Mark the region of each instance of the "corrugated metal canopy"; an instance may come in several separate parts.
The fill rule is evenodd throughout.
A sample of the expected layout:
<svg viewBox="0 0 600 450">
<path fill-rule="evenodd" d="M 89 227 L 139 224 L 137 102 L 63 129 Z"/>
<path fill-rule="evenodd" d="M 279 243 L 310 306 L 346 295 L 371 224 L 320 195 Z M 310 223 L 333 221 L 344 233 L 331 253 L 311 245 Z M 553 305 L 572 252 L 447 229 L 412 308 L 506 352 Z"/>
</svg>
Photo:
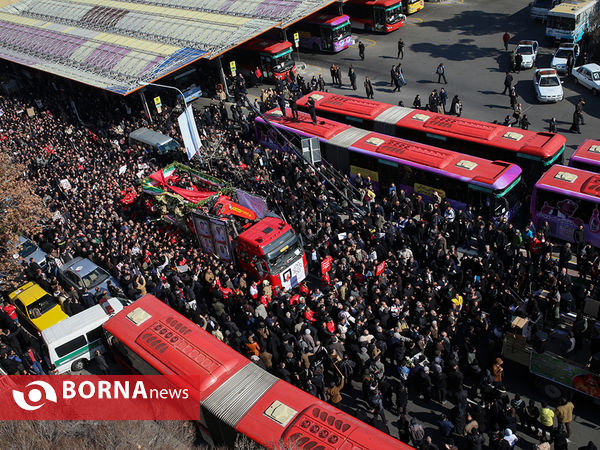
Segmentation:
<svg viewBox="0 0 600 450">
<path fill-rule="evenodd" d="M 138 88 L 140 81 L 151 82 L 204 57 L 214 57 L 274 27 L 284 27 L 321 9 L 336 0 L 79 0 L 0 0 L 0 57 L 21 64 L 121 94 L 126 94 Z"/>
</svg>

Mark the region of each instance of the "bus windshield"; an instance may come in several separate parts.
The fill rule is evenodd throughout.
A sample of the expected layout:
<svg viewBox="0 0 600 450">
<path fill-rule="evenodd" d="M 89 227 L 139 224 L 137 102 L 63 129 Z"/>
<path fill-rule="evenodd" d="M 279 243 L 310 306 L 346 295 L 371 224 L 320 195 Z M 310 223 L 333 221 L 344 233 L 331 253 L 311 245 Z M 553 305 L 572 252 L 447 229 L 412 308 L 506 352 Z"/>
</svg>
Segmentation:
<svg viewBox="0 0 600 450">
<path fill-rule="evenodd" d="M 498 191 L 494 192 L 495 199 L 494 216 L 499 217 L 507 213 L 516 205 L 520 203 L 522 198 L 524 198 L 526 194 L 524 185 L 520 178 L 502 191 Z"/>
<path fill-rule="evenodd" d="M 571 31 L 575 29 L 575 18 L 564 17 L 558 16 L 548 15 L 547 22 L 547 27 L 549 28 L 562 30 Z"/>
<path fill-rule="evenodd" d="M 400 2 L 399 3 L 390 7 L 386 9 L 386 23 L 392 25 L 390 24 L 394 24 L 398 22 L 402 19 L 403 15 L 401 13 L 401 8 L 402 6 Z"/>
<path fill-rule="evenodd" d="M 273 69 L 276 71 L 283 71 L 291 68 L 294 64 L 292 57 L 292 50 L 290 49 L 278 54 L 273 56 Z"/>
<path fill-rule="evenodd" d="M 351 26 L 349 21 L 347 21 L 342 24 L 336 28 L 333 29 L 333 42 L 341 40 L 350 35 Z"/>
</svg>

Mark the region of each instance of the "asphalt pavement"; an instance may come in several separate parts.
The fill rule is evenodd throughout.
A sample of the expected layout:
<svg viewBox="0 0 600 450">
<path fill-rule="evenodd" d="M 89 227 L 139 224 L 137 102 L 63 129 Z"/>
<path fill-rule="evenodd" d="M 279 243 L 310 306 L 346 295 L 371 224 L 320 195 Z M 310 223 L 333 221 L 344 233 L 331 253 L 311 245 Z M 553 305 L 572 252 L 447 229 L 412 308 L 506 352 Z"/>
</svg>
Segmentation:
<svg viewBox="0 0 600 450">
<path fill-rule="evenodd" d="M 388 35 L 372 34 L 352 30 L 356 41 L 362 40 L 365 45 L 365 61 L 360 61 L 357 44 L 335 55 L 302 52 L 293 54 L 299 59 L 299 72 L 308 82 L 312 76 L 322 73 L 330 92 L 366 98 L 363 83 L 365 76 L 369 76 L 373 83 L 375 100 L 396 104 L 402 99 L 405 106 L 411 106 L 416 95 L 420 94 L 425 104 L 430 92 L 445 86 L 449 99 L 458 94 L 463 104 L 463 117 L 502 123 L 506 115 L 512 115 L 508 95 L 501 95 L 509 58 L 503 47 L 502 36 L 506 30 L 511 36 L 509 50 L 514 49 L 519 40 L 537 40 L 541 46 L 537 61 L 537 68 L 549 67 L 557 43 L 545 39 L 545 26 L 530 19 L 528 2 L 520 0 L 457 0 L 444 3 L 426 3 L 423 10 L 409 17 L 402 28 Z M 548 121 L 554 116 L 558 120 L 558 131 L 567 137 L 567 157 L 586 138 L 600 139 L 600 99 L 581 86 L 576 86 L 572 80 L 564 77 L 564 100 L 555 104 L 541 104 L 536 99 L 533 84 L 533 69 L 527 69 L 513 75 L 516 89 L 531 124 L 529 130 L 548 131 Z M 582 134 L 578 135 L 568 132 L 576 102 L 582 97 L 587 100 L 584 110 L 585 125 L 581 127 Z M 408 84 L 398 93 L 393 93 L 390 84 L 390 70 L 398 61 L 402 63 L 404 76 Z M 329 68 L 332 63 L 341 66 L 343 88 L 332 87 Z M 441 61 L 446 67 L 447 85 L 437 83 L 436 68 Z M 353 92 L 346 74 L 351 64 L 357 73 L 357 90 Z M 404 58 L 397 61 L 397 42 L 400 37 L 405 41 Z"/>
<path fill-rule="evenodd" d="M 443 3 L 426 3 L 423 10 L 407 18 L 405 25 L 399 30 L 387 35 L 368 34 L 352 30 L 356 40 L 362 40 L 365 45 L 365 60 L 361 61 L 356 44 L 336 55 L 295 52 L 300 73 L 308 82 L 313 75 L 323 74 L 330 92 L 365 98 L 363 82 L 366 75 L 372 80 L 375 100 L 396 104 L 402 99 L 405 106 L 411 106 L 416 95 L 420 94 L 424 104 L 433 89 L 446 88 L 449 99 L 458 94 L 463 103 L 463 117 L 487 121 L 503 121 L 506 115 L 511 115 L 509 96 L 501 94 L 509 55 L 504 51 L 502 36 L 506 30 L 511 36 L 509 50 L 514 49 L 519 40 L 537 40 L 540 45 L 536 66 L 540 68 L 549 67 L 557 43 L 545 40 L 545 29 L 543 25 L 530 19 L 528 2 L 520 0 L 456 0 Z M 600 99 L 581 86 L 576 86 L 572 80 L 564 77 L 564 100 L 555 104 L 540 104 L 536 99 L 533 84 L 533 68 L 513 74 L 514 83 L 525 113 L 531 122 L 530 130 L 547 131 L 550 118 L 557 117 L 559 132 L 567 137 L 566 154 L 569 158 L 575 148 L 586 139 L 600 139 Z M 575 416 L 570 448 L 576 449 L 591 440 L 600 446 L 600 413 L 597 405 L 587 398 L 574 396 Z M 521 394 L 521 398 L 548 401 L 538 381 L 528 374 L 528 369 L 506 362 L 505 383 L 509 392 Z M 408 409 L 409 415 L 421 421 L 436 443 L 443 448 L 437 426 L 442 413 L 449 413 L 453 404 L 426 403 L 411 396 Z M 568 132 L 576 102 L 582 97 L 586 99 L 584 111 L 585 125 L 581 126 L 582 135 Z M 393 93 L 390 84 L 390 68 L 398 62 L 402 63 L 403 74 L 408 84 L 398 93 Z M 361 397 L 360 386 L 356 385 L 344 397 L 344 404 L 351 410 L 358 402 L 358 415 L 367 415 Z M 341 66 L 343 88 L 332 87 L 329 68 L 332 63 Z M 527 449 L 532 448 L 537 439 L 519 429 L 517 448 Z M 438 84 L 435 69 L 441 61 L 445 65 L 448 85 Z M 351 89 L 347 73 L 351 64 L 357 73 L 357 91 Z M 397 437 L 396 417 L 388 412 L 387 416 L 391 434 Z M 405 41 L 404 58 L 397 61 L 397 42 L 400 37 Z"/>
</svg>

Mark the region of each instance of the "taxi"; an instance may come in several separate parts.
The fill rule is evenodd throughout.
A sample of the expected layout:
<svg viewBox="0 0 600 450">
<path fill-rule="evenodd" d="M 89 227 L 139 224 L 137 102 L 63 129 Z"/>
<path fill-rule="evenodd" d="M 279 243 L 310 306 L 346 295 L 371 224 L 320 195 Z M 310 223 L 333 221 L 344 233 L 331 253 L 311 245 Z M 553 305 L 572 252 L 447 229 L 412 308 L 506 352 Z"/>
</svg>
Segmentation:
<svg viewBox="0 0 600 450">
<path fill-rule="evenodd" d="M 37 283 L 29 282 L 16 290 L 9 294 L 9 300 L 15 307 L 20 320 L 24 320 L 31 324 L 37 331 L 42 331 L 52 326 L 68 317 L 57 300 L 38 285 Z"/>
</svg>

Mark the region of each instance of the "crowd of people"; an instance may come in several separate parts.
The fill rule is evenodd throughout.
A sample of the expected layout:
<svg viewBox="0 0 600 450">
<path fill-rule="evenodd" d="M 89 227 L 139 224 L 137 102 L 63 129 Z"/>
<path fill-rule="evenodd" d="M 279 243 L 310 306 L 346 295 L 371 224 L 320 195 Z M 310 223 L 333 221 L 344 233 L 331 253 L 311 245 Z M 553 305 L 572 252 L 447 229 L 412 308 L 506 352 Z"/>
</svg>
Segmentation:
<svg viewBox="0 0 600 450">
<path fill-rule="evenodd" d="M 486 221 L 474 204 L 458 211 L 437 194 L 431 201 L 394 187 L 376 196 L 370 179 L 358 175 L 351 181 L 370 204 L 365 216 L 346 212 L 348 205 L 327 188 L 322 179 L 290 154 L 270 151 L 255 142 L 251 116 L 235 105 L 229 112 L 221 102 L 194 113 L 206 148 L 212 148 L 211 174 L 268 199 L 271 209 L 280 214 L 302 235 L 312 278 L 289 292 L 276 291 L 268 282 L 258 283 L 229 263 L 201 251 L 194 237 L 159 221 L 147 208 L 139 180 L 162 167 L 149 148 L 128 144 L 127 135 L 140 126 L 152 126 L 144 116 L 124 105 L 117 111 L 99 102 L 82 103 L 77 114 L 96 113 L 104 122 L 93 127 L 80 124 L 61 92 L 35 92 L 0 98 L 0 149 L 27 168 L 25 175 L 53 216 L 34 240 L 59 265 L 77 256 L 87 257 L 110 272 L 122 287 L 94 293 L 91 305 L 104 296 L 121 295 L 134 300 L 150 292 L 273 374 L 389 432 L 390 422 L 396 422 L 399 439 L 419 449 L 454 448 L 514 448 L 518 432 L 539 435 L 539 449 L 567 448 L 574 405 L 566 398 L 553 407 L 531 401 L 527 404 L 505 386 L 502 341 L 514 312 L 526 298 L 526 307 L 518 309 L 535 323 L 532 333 L 556 325 L 562 312 L 581 311 L 585 297 L 600 299 L 598 283 L 583 287 L 566 272 L 570 257 L 554 261 L 551 253 L 561 248 L 548 239 L 548 229 L 530 224 L 521 231 L 511 223 Z M 51 372 L 37 338 L 24 331 L 10 316 L 0 311 L 2 367 L 10 373 Z M 24 277 L 38 283 L 76 312 L 91 303 L 74 289 L 65 289 L 54 270 L 47 273 L 24 261 Z M 408 408 L 409 399 L 440 409 L 439 428 L 443 440 L 437 442 Z M 264 95 L 257 107 L 263 111 L 279 103 L 278 98 L 313 88 L 298 78 Z M 594 326 L 580 314 L 572 328 L 574 344 L 564 352 L 589 351 Z M 583 274 L 596 278 L 598 257 L 593 248 L 585 243 L 573 250 Z M 160 131 L 176 136 L 178 131 L 166 115 Z M 229 88 L 240 101 L 246 89 L 238 79 Z M 321 280 L 320 262 L 331 256 L 331 272 Z M 361 396 L 348 395 L 362 384 Z M 535 295 L 544 289 L 551 294 L 544 297 Z M 199 160 L 190 163 L 206 170 Z"/>
</svg>

